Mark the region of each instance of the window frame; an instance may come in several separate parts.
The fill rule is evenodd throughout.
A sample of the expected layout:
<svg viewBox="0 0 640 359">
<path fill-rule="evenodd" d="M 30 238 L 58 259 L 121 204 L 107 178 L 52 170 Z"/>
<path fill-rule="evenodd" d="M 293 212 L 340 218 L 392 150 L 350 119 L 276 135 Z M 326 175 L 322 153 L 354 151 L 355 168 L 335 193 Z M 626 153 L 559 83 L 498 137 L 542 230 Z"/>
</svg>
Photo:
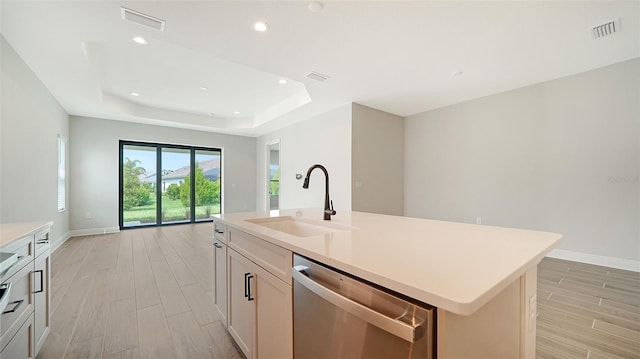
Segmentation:
<svg viewBox="0 0 640 359">
<path fill-rule="evenodd" d="M 67 146 L 67 142 L 66 138 L 62 135 L 58 133 L 57 140 L 57 208 L 57 212 L 61 213 L 67 210 L 66 201 L 66 186 L 67 168 L 66 164 Z"/>
</svg>

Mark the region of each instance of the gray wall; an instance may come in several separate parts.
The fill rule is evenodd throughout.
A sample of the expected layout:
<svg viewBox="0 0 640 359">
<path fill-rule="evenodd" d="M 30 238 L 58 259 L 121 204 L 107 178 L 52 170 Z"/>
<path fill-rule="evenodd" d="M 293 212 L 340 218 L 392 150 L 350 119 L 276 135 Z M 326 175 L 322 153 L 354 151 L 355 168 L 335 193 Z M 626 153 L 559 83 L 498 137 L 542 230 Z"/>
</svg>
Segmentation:
<svg viewBox="0 0 640 359">
<path fill-rule="evenodd" d="M 357 211 L 396 215 L 402 215 L 404 210 L 404 118 L 357 104 L 352 105 L 352 210 Z"/>
<path fill-rule="evenodd" d="M 640 256 L 640 185 L 638 180 L 640 163 L 640 58 L 568 77 L 470 101 L 408 117 L 405 124 L 405 215 L 474 223 L 477 216 L 482 218 L 484 224 L 559 232 L 564 235 L 558 249 L 638 261 Z"/>
<path fill-rule="evenodd" d="M 71 216 L 70 221 L 74 234 L 92 233 L 118 230 L 118 192 L 119 140 L 129 140 L 223 148 L 223 212 L 255 211 L 256 169 L 256 142 L 255 138 L 148 125 L 83 117 L 70 116 L 70 136 L 73 141 L 70 155 Z M 91 213 L 93 218 L 85 219 L 87 211 Z"/>
<path fill-rule="evenodd" d="M 42 221 L 54 220 L 51 236 L 53 241 L 57 242 L 66 237 L 69 231 L 69 210 L 58 213 L 57 208 L 57 137 L 59 133 L 68 138 L 69 120 L 67 114 L 47 89 L 16 53 L 0 34 L 1 66 L 0 161 L 0 223 Z M 67 208 L 69 208 L 69 195 L 67 190 Z M 70 140 L 68 146 L 73 146 Z"/>
</svg>

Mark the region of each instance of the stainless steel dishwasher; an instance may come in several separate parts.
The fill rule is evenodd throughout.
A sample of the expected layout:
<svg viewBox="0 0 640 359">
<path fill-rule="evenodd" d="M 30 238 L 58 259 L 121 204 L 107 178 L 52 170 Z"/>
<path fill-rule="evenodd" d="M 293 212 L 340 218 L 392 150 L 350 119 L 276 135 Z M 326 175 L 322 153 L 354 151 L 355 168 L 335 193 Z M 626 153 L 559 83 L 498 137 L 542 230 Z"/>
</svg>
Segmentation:
<svg viewBox="0 0 640 359">
<path fill-rule="evenodd" d="M 424 304 L 415 303 L 377 288 L 362 280 L 301 256 L 294 254 L 294 265 L 292 269 L 294 292 L 294 358 L 334 359 L 343 358 L 351 359 L 358 358 L 421 358 L 430 359 L 435 357 L 434 308 Z"/>
</svg>

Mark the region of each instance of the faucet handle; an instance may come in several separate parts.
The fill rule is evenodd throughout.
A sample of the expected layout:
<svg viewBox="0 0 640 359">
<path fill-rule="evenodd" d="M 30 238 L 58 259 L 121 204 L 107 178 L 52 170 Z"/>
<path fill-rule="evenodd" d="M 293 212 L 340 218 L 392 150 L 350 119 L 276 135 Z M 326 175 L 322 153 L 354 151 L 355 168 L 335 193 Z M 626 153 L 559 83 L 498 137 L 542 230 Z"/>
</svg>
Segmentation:
<svg viewBox="0 0 640 359">
<path fill-rule="evenodd" d="M 335 209 L 334 211 L 333 201 L 331 199 L 330 204 L 330 208 L 324 211 L 327 213 L 331 215 L 335 215 L 336 213 Z"/>
</svg>

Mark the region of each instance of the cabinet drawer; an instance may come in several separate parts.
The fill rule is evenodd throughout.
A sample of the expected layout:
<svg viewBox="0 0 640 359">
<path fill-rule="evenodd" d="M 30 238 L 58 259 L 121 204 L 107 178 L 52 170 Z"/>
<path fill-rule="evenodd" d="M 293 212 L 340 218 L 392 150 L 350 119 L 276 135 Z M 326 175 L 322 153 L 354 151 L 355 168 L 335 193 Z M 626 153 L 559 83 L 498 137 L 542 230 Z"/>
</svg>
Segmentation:
<svg viewBox="0 0 640 359">
<path fill-rule="evenodd" d="M 45 230 L 39 232 L 35 234 L 35 256 L 37 257 L 41 254 L 47 251 L 50 247 L 50 234 L 49 229 L 45 229 Z"/>
<path fill-rule="evenodd" d="M 11 283 L 11 289 L 9 297 L 9 302 L 4 310 L 0 315 L 0 347 L 6 346 L 11 339 L 23 324 L 27 317 L 33 313 L 33 298 L 31 288 L 31 273 L 33 269 L 33 263 L 24 267 L 14 275 L 7 280 L 2 284 Z"/>
<path fill-rule="evenodd" d="M 214 230 L 214 239 L 226 244 L 228 243 L 226 234 L 227 232 L 227 226 L 220 222 L 215 220 L 213 220 Z"/>
<path fill-rule="evenodd" d="M 19 239 L 12 242 L 8 245 L 2 248 L 2 252 L 13 253 L 17 254 L 18 260 L 0 279 L 0 283 L 4 283 L 8 279 L 20 270 L 26 265 L 31 263 L 34 258 L 34 236 L 30 235 Z"/>
<path fill-rule="evenodd" d="M 288 250 L 236 229 L 228 228 L 228 234 L 229 246 L 235 249 L 240 253 L 285 282 L 292 285 L 291 269 L 292 265 L 292 252 Z"/>
</svg>

